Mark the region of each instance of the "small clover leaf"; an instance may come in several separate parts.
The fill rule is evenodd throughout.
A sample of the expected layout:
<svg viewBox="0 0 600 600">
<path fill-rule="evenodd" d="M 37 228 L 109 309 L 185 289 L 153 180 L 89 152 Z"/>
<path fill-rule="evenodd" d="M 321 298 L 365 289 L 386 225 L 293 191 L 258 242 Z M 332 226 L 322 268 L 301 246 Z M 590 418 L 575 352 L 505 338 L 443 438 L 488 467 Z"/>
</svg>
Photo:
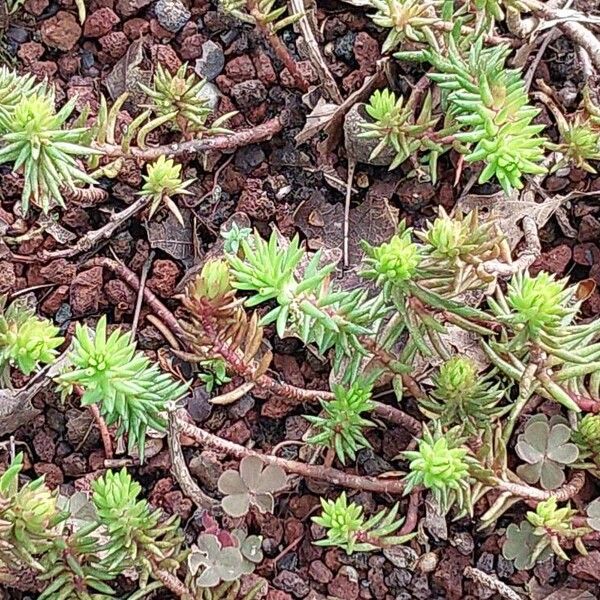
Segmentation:
<svg viewBox="0 0 600 600">
<path fill-rule="evenodd" d="M 541 562 L 550 556 L 551 550 L 549 543 L 545 537 L 536 534 L 534 526 L 527 521 L 523 521 L 520 526 L 511 522 L 506 531 L 506 539 L 503 545 L 502 550 L 503 555 L 506 559 L 511 560 L 517 570 L 526 570 L 532 568 L 537 562 Z"/>
<path fill-rule="evenodd" d="M 188 569 L 197 587 L 206 588 L 214 587 L 221 582 L 228 582 L 237 580 L 243 573 L 243 565 L 244 559 L 238 547 L 222 547 L 217 537 L 211 534 L 200 534 L 188 557 Z M 203 569 L 198 576 L 201 566 Z"/>
<path fill-rule="evenodd" d="M 262 536 L 253 535 L 249 535 L 243 530 L 237 529 L 232 531 L 232 535 L 237 542 L 243 558 L 242 567 L 244 574 L 251 574 L 257 565 L 263 560 L 262 543 Z"/>
<path fill-rule="evenodd" d="M 256 456 L 246 456 L 240 462 L 239 472 L 234 470 L 226 470 L 219 479 L 218 484 L 219 491 L 225 495 L 221 502 L 226 513 L 235 518 L 244 516 L 248 511 L 251 505 L 256 506 L 261 513 L 273 512 L 274 504 L 273 494 L 286 486 L 286 473 L 281 467 L 274 465 L 265 466 L 260 457 Z"/>
<path fill-rule="evenodd" d="M 600 531 L 600 498 L 597 498 L 587 506 L 586 512 L 588 516 L 587 523 L 590 527 L 596 531 Z"/>
<path fill-rule="evenodd" d="M 570 442 L 571 430 L 562 417 L 553 416 L 550 420 L 544 415 L 537 415 L 530 419 L 526 426 L 523 434 L 519 435 L 515 450 L 520 458 L 529 464 L 519 466 L 516 473 L 530 485 L 539 482 L 544 489 L 555 489 L 561 486 L 565 480 L 564 467 L 576 461 L 579 453 L 576 445 Z"/>
</svg>

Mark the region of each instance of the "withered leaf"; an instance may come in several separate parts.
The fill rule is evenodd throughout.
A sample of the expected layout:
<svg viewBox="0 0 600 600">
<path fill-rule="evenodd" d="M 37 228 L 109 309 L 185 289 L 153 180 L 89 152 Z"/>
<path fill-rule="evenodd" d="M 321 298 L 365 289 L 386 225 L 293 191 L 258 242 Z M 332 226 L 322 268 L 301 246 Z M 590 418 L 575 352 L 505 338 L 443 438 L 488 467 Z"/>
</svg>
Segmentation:
<svg viewBox="0 0 600 600">
<path fill-rule="evenodd" d="M 166 252 L 175 259 L 190 262 L 194 259 L 193 234 L 191 220 L 191 211 L 184 209 L 180 209 L 184 220 L 184 226 L 181 225 L 175 216 L 169 211 L 165 218 L 161 220 L 153 219 L 145 224 L 149 242 L 152 248 L 157 248 Z"/>
<path fill-rule="evenodd" d="M 130 92 L 131 96 L 129 100 L 134 103 L 138 100 L 142 100 L 143 94 L 138 84 L 141 83 L 149 84 L 151 79 L 151 75 L 149 71 L 145 71 L 140 67 L 144 58 L 143 50 L 144 46 L 144 39 L 140 38 L 131 43 L 125 55 L 119 60 L 105 79 L 105 84 L 113 101 L 115 100 L 125 92 Z"/>
</svg>

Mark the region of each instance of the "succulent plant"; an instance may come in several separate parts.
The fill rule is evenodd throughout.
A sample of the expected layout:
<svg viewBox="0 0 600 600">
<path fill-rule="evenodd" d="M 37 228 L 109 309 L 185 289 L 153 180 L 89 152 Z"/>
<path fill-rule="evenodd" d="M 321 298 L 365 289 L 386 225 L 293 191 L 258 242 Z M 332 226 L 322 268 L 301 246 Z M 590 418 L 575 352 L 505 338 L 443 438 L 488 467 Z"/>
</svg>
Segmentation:
<svg viewBox="0 0 600 600">
<path fill-rule="evenodd" d="M 224 511 L 234 518 L 244 516 L 252 506 L 256 506 L 261 513 L 273 512 L 274 504 L 274 498 L 273 494 L 283 489 L 286 484 L 286 475 L 284 470 L 276 465 L 265 465 L 259 456 L 245 456 L 240 462 L 239 471 L 233 470 L 227 470 L 219 477 L 218 486 L 220 492 L 225 495 L 221 502 Z"/>
<path fill-rule="evenodd" d="M 363 507 L 348 501 L 344 492 L 334 500 L 321 499 L 322 512 L 320 516 L 312 517 L 312 521 L 326 530 L 327 538 L 314 541 L 315 545 L 340 547 L 348 554 L 355 552 L 364 552 L 391 546 L 399 545 L 411 539 L 415 535 L 396 536 L 392 535 L 401 527 L 404 518 L 396 519 L 398 508 L 398 503 L 389 510 L 382 510 L 370 518 L 366 518 L 363 513 Z"/>
<path fill-rule="evenodd" d="M 222 582 L 235 581 L 244 573 L 244 558 L 239 547 L 232 546 L 224 547 L 215 535 L 204 533 L 199 536 L 195 545 L 193 545 L 187 559 L 187 565 L 194 587 L 199 588 L 211 588 Z"/>
<path fill-rule="evenodd" d="M 403 96 L 398 97 L 389 89 L 375 91 L 365 107 L 366 112 L 374 121 L 362 123 L 363 132 L 359 136 L 368 139 L 380 139 L 379 143 L 373 150 L 370 156 L 370 160 L 374 159 L 387 147 L 393 149 L 395 156 L 389 168 L 394 169 L 419 151 L 425 149 L 443 151 L 442 147 L 433 143 L 427 143 L 428 139 L 424 134 L 434 126 L 438 119 L 431 116 L 432 99 L 428 94 L 417 120 L 413 116 L 413 107 L 408 104 L 404 104 Z"/>
<path fill-rule="evenodd" d="M 224 239 L 224 247 L 223 245 L 224 252 L 232 254 L 237 254 L 240 248 L 241 242 L 249 238 L 252 233 L 252 229 L 247 227 L 239 227 L 234 221 L 228 230 L 221 233 L 221 237 Z"/>
<path fill-rule="evenodd" d="M 69 367 L 58 376 L 57 381 L 67 392 L 71 386 L 79 386 L 83 391 L 81 401 L 83 405 L 97 404 L 108 425 L 118 423 L 118 436 L 127 433 L 129 452 L 136 447 L 143 462 L 146 433 L 148 428 L 165 431 L 165 420 L 162 414 L 170 403 L 174 402 L 185 393 L 187 386 L 176 381 L 169 375 L 164 373 L 141 352 L 136 352 L 136 345 L 131 340 L 131 336 L 117 329 L 107 338 L 107 318 L 103 316 L 98 322 L 94 333 L 77 323 L 73 348 L 68 357 Z"/>
<path fill-rule="evenodd" d="M 27 213 L 31 200 L 45 212 L 49 212 L 52 201 L 64 206 L 61 188 L 65 186 L 73 188 L 78 183 L 94 184 L 96 182 L 78 166 L 75 157 L 79 156 L 84 157 L 99 152 L 81 144 L 81 140 L 86 128 L 65 128 L 64 124 L 74 110 L 76 97 L 70 101 L 57 113 L 54 107 L 54 97 L 52 93 L 39 90 L 32 94 L 22 96 L 8 115 L 0 115 L 0 141 L 3 145 L 0 149 L 0 164 L 11 163 L 13 170 L 23 172 L 24 184 L 21 200 L 22 211 Z"/>
<path fill-rule="evenodd" d="M 566 164 L 571 164 L 590 173 L 596 174 L 596 170 L 588 161 L 600 161 L 600 128 L 589 119 L 587 119 L 578 113 L 570 122 L 561 116 L 557 120 L 561 141 L 557 144 L 547 144 L 548 148 L 559 152 L 565 157 L 556 164 L 555 170 L 560 168 Z"/>
<path fill-rule="evenodd" d="M 219 0 L 219 4 L 224 12 L 228 13 L 244 22 L 254 25 L 261 25 L 268 28 L 269 33 L 275 34 L 282 29 L 297 22 L 302 16 L 302 13 L 294 14 L 281 18 L 287 12 L 287 6 L 282 6 L 276 9 L 276 0 Z"/>
<path fill-rule="evenodd" d="M 572 301 L 576 291 L 575 287 L 567 287 L 566 280 L 556 280 L 554 276 L 546 272 L 542 271 L 537 275 L 533 277 L 523 272 L 515 274 L 507 286 L 506 300 L 500 295 L 496 301 L 488 299 L 491 309 L 498 318 L 512 327 L 517 331 L 521 331 L 522 340 L 537 340 L 543 335 L 551 337 L 560 332 L 561 328 L 571 322 L 578 310 L 578 303 Z"/>
<path fill-rule="evenodd" d="M 184 182 L 181 177 L 181 165 L 175 164 L 172 159 L 168 159 L 164 156 L 160 156 L 154 163 L 148 165 L 147 170 L 147 175 L 143 176 L 144 184 L 139 194 L 148 198 L 151 200 L 149 215 L 150 219 L 159 207 L 163 204 L 173 213 L 182 226 L 184 225 L 183 218 L 179 209 L 172 199 L 172 196 L 190 194 L 190 192 L 186 189 L 194 180 L 187 180 Z"/>
<path fill-rule="evenodd" d="M 244 574 L 249 574 L 253 572 L 257 565 L 261 563 L 264 557 L 262 550 L 262 536 L 253 535 L 249 535 L 244 530 L 238 529 L 232 530 L 232 535 L 235 539 L 239 549 L 243 558 L 242 565 L 242 570 Z"/>
<path fill-rule="evenodd" d="M 536 534 L 536 529 L 530 522 L 526 520 L 519 525 L 512 523 L 507 527 L 505 540 L 502 549 L 503 556 L 508 560 L 511 560 L 517 570 L 527 570 L 531 568 L 538 562 L 542 562 L 551 556 L 552 550 L 545 536 Z"/>
<path fill-rule="evenodd" d="M 471 470 L 479 465 L 477 461 L 463 444 L 464 439 L 460 435 L 460 427 L 456 427 L 445 433 L 442 432 L 440 424 L 436 423 L 435 427 L 432 431 L 425 426 L 418 444 L 418 450 L 402 452 L 400 456 L 404 459 L 410 461 L 409 471 L 404 480 L 406 482 L 405 493 L 407 494 L 416 487 L 421 485 L 430 490 L 442 513 L 446 513 L 455 502 L 461 512 L 471 509 Z"/>
<path fill-rule="evenodd" d="M 363 277 L 375 280 L 383 289 L 384 293 L 389 293 L 392 288 L 397 286 L 401 288 L 413 279 L 418 269 L 421 258 L 419 248 L 411 239 L 412 231 L 402 223 L 397 234 L 392 237 L 390 241 L 374 247 L 363 243 L 366 256 L 364 260 L 365 269 L 361 272 Z"/>
<path fill-rule="evenodd" d="M 142 89 L 153 102 L 152 107 L 157 114 L 165 117 L 170 115 L 174 124 L 184 132 L 205 133 L 209 131 L 215 133 L 228 131 L 218 127 L 235 113 L 230 113 L 215 120 L 210 128 L 206 127 L 207 120 L 213 111 L 208 102 L 207 97 L 202 94 L 202 90 L 206 84 L 206 80 L 199 80 L 195 74 L 186 76 L 188 66 L 186 62 L 173 75 L 159 63 L 154 76 L 152 88 L 140 83 Z"/>
<path fill-rule="evenodd" d="M 521 464 L 517 469 L 517 474 L 528 483 L 533 484 L 539 482 L 544 489 L 555 489 L 561 486 L 565 480 L 564 468 L 578 459 L 578 450 L 576 445 L 569 441 L 571 437 L 571 430 L 567 423 L 562 417 L 552 416 L 549 421 L 546 415 L 540 414 L 533 417 L 528 421 L 523 434 L 519 435 L 515 449 L 520 458 L 527 462 L 526 466 Z"/>
<path fill-rule="evenodd" d="M 497 419 L 510 410 L 510 406 L 506 407 L 498 407 L 498 403 L 506 395 L 499 382 L 494 383 L 487 377 L 479 375 L 475 363 L 469 358 L 465 356 L 455 356 L 441 364 L 436 376 L 432 377 L 434 387 L 430 394 L 418 400 L 419 408 L 427 417 L 438 420 L 444 426 L 450 427 L 460 425 L 465 433 L 469 435 L 477 435 L 483 432 L 492 425 L 494 419 Z"/>
<path fill-rule="evenodd" d="M 178 527 L 179 521 L 177 515 L 164 520 L 160 509 L 152 511 L 147 501 L 139 498 L 141 487 L 138 483 L 133 481 L 124 467 L 120 472 L 107 471 L 104 475 L 92 483 L 93 494 L 92 498 L 100 523 L 107 529 L 108 541 L 107 546 L 102 555 L 102 566 L 108 571 L 121 571 L 128 566 L 135 566 L 147 574 L 152 568 L 152 562 L 159 564 L 163 561 L 176 556 L 182 539 Z"/>
<path fill-rule="evenodd" d="M 587 523 L 592 529 L 596 531 L 600 531 L 600 498 L 597 498 L 589 504 L 586 508 L 587 519 Z"/>
<path fill-rule="evenodd" d="M 201 361 L 200 360 L 199 367 L 205 371 L 198 375 L 198 379 L 204 383 L 207 392 L 210 393 L 217 387 L 218 387 L 232 380 L 227 374 L 227 364 L 221 359 L 213 359 Z"/>
<path fill-rule="evenodd" d="M 420 53 L 420 58 L 432 64 L 435 72 L 429 77 L 445 91 L 448 110 L 463 131 L 452 134 L 460 144 L 476 144 L 466 152 L 465 157 L 468 162 L 484 161 L 485 165 L 479 177 L 479 182 L 484 183 L 495 177 L 507 195 L 514 189 L 522 189 L 524 174 L 543 174 L 547 170 L 539 164 L 543 160 L 545 140 L 538 135 L 545 127 L 532 122 L 540 111 L 529 104 L 527 94 L 520 72 L 504 67 L 511 49 L 504 45 L 484 46 L 483 34 L 468 44 L 468 55 L 464 55 L 453 36 L 448 37 L 448 52 L 442 54 L 433 44 Z"/>
<path fill-rule="evenodd" d="M 65 341 L 58 335 L 59 331 L 49 320 L 37 318 L 32 310 L 14 303 L 3 311 L 6 299 L 0 296 L 0 374 L 7 365 L 16 365 L 21 372 L 27 375 L 33 372 L 40 364 L 50 364 L 55 360 L 57 353 L 56 349 Z"/>
<path fill-rule="evenodd" d="M 3 125 L 13 112 L 15 108 L 23 97 L 31 94 L 36 90 L 35 79 L 34 75 L 20 75 L 6 66 L 0 66 L 0 133 L 5 133 L 4 129 L 5 125 Z"/>
<path fill-rule="evenodd" d="M 368 334 L 375 318 L 378 305 L 376 299 L 369 299 L 366 291 L 362 289 L 343 291 L 332 283 L 330 275 L 335 268 L 334 264 L 321 265 L 321 251 L 317 252 L 309 260 L 296 235 L 286 247 L 273 232 L 268 243 L 257 234 L 241 242 L 243 258 L 232 254 L 227 255 L 233 287 L 237 290 L 251 293 L 244 305 L 251 307 L 276 299 L 276 304 L 261 320 L 262 325 L 275 324 L 278 335 L 282 338 L 289 332 L 297 336 L 307 345 L 315 344 L 321 354 L 334 347 L 335 352 L 334 370 L 338 372 L 344 358 L 350 358 L 350 365 L 345 371 L 344 384 L 356 379 L 361 358 L 365 353 L 358 339 L 359 335 Z"/>
<path fill-rule="evenodd" d="M 382 47 L 382 53 L 386 53 L 394 49 L 406 40 L 415 42 L 430 41 L 435 44 L 435 36 L 430 26 L 434 25 L 440 18 L 437 13 L 437 9 L 443 3 L 439 0 L 369 0 L 368 4 L 378 11 L 370 16 L 374 23 L 381 27 L 391 29 Z"/>
<path fill-rule="evenodd" d="M 578 424 L 577 429 L 573 430 L 572 435 L 572 440 L 579 449 L 579 459 L 590 460 L 596 468 L 600 468 L 600 415 L 590 413 L 585 415 Z"/>
<path fill-rule="evenodd" d="M 335 398 L 330 401 L 321 401 L 321 406 L 324 412 L 324 416 L 304 416 L 312 424 L 316 433 L 307 439 L 308 443 L 327 447 L 333 449 L 342 464 L 346 464 L 346 459 L 355 460 L 357 450 L 371 447 L 363 432 L 363 428 L 375 426 L 372 422 L 362 417 L 362 413 L 371 411 L 373 407 L 371 399 L 372 384 L 357 379 L 348 390 L 339 385 L 333 387 Z"/>
</svg>

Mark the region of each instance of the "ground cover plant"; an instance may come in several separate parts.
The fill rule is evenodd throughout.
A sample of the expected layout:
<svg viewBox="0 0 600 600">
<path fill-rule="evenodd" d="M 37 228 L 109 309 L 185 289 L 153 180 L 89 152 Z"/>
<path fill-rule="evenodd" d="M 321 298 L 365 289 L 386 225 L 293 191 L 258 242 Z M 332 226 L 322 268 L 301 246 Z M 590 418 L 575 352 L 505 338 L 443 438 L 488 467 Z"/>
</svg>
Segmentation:
<svg viewBox="0 0 600 600">
<path fill-rule="evenodd" d="M 596 172 L 600 158 L 600 13 L 584 1 L 568 5 L 534 0 L 368 0 L 320 7 L 307 2 L 161 0 L 120 2 L 8 3 L 0 11 L 0 463 L 0 598 L 55 600 L 120 598 L 257 599 L 597 598 L 600 593 L 600 294 Z"/>
</svg>

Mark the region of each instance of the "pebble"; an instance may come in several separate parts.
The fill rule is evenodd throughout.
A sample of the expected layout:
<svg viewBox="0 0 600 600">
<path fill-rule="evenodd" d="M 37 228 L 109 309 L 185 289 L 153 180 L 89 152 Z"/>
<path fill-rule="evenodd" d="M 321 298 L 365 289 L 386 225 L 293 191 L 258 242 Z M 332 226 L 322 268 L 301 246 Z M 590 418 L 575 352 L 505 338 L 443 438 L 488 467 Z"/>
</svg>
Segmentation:
<svg viewBox="0 0 600 600">
<path fill-rule="evenodd" d="M 291 594 L 296 598 L 304 598 L 310 591 L 310 584 L 298 574 L 288 570 L 282 570 L 272 581 L 274 586 L 282 590 Z"/>
<path fill-rule="evenodd" d="M 50 47 L 65 51 L 71 50 L 75 46 L 81 35 L 82 31 L 80 26 L 75 16 L 69 12 L 63 11 L 59 11 L 56 15 L 44 21 L 41 26 L 41 34 L 43 42 Z"/>
<path fill-rule="evenodd" d="M 189 20 L 191 16 L 190 12 L 180 0 L 158 0 L 155 6 L 155 13 L 159 23 L 163 28 L 170 32 L 175 33 L 179 31 Z"/>
<path fill-rule="evenodd" d="M 238 107 L 243 109 L 257 106 L 263 102 L 267 96 L 267 91 L 264 85 L 260 80 L 252 79 L 235 84 L 231 89 L 231 95 Z"/>
<path fill-rule="evenodd" d="M 210 82 L 206 82 L 205 84 L 199 92 L 198 97 L 206 100 L 207 104 L 213 111 L 217 110 L 218 104 L 219 106 L 220 94 L 219 89 L 214 84 Z"/>
<path fill-rule="evenodd" d="M 221 46 L 210 40 L 202 44 L 202 54 L 200 58 L 196 60 L 194 70 L 199 76 L 209 81 L 214 80 L 218 75 L 222 73 L 225 63 L 225 58 Z"/>
<path fill-rule="evenodd" d="M 255 144 L 247 146 L 241 148 L 236 152 L 234 162 L 236 168 L 246 174 L 251 171 L 265 160 L 265 155 L 260 145 Z"/>
</svg>

